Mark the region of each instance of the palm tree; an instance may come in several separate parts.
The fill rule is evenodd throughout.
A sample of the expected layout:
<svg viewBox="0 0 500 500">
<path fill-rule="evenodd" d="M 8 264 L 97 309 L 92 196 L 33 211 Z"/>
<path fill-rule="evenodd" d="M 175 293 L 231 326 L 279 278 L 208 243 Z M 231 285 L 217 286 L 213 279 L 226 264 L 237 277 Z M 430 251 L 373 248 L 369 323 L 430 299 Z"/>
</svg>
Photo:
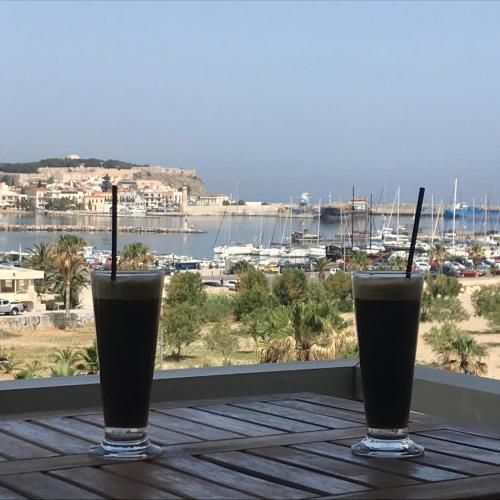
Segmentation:
<svg viewBox="0 0 500 500">
<path fill-rule="evenodd" d="M 424 336 L 425 341 L 429 344 L 439 357 L 439 364 L 446 369 L 473 375 L 479 375 L 487 372 L 487 364 L 482 362 L 482 358 L 487 354 L 487 346 L 478 342 L 471 336 L 465 333 L 454 324 L 448 321 L 439 327 L 433 327 Z"/>
<path fill-rule="evenodd" d="M 482 256 L 483 258 L 484 252 L 483 248 L 480 244 L 476 243 L 469 247 L 467 251 L 469 256 L 472 260 L 474 265 L 474 269 L 477 270 L 477 267 L 481 261 Z"/>
<path fill-rule="evenodd" d="M 75 366 L 79 372 L 84 373 L 88 375 L 97 374 L 99 370 L 99 363 L 96 343 L 95 339 L 91 346 L 81 349 L 78 353 L 78 357 L 79 363 Z"/>
<path fill-rule="evenodd" d="M 50 256 L 50 246 L 43 242 L 36 244 L 28 251 L 28 256 L 23 261 L 23 266 L 37 270 L 41 270 L 45 272 L 45 276 L 43 280 L 36 280 L 35 285 L 35 290 L 39 295 L 48 291 L 50 286 L 51 276 L 53 272 Z"/>
<path fill-rule="evenodd" d="M 324 279 L 326 270 L 327 270 L 328 265 L 328 261 L 325 257 L 321 257 L 321 258 L 316 259 L 314 265 L 318 274 L 318 279 Z"/>
<path fill-rule="evenodd" d="M 274 319 L 271 315 L 268 319 L 269 325 L 275 328 L 270 336 L 262 341 L 260 351 L 260 362 L 267 363 L 283 362 L 295 360 L 331 359 L 339 356 L 346 357 L 347 353 L 355 355 L 356 349 L 355 334 L 351 331 L 352 321 L 346 321 L 333 311 L 331 304 L 326 303 L 320 304 L 309 302 L 295 302 L 288 308 L 289 316 L 281 314 Z"/>
<path fill-rule="evenodd" d="M 365 252 L 359 251 L 354 251 L 351 258 L 350 262 L 350 266 L 351 270 L 359 270 L 366 269 L 368 266 L 370 261 L 369 260 L 368 256 Z"/>
<path fill-rule="evenodd" d="M 74 376 L 75 374 L 75 369 L 68 362 L 60 361 L 55 364 L 57 365 L 50 368 L 52 377 L 61 377 Z"/>
<path fill-rule="evenodd" d="M 233 265 L 232 272 L 234 274 L 243 274 L 255 269 L 255 266 L 250 262 L 244 260 L 240 260 Z"/>
<path fill-rule="evenodd" d="M 141 242 L 136 242 L 125 245 L 119 255 L 120 258 L 119 263 L 119 269 L 124 270 L 147 270 L 154 261 L 154 257 L 151 252 L 149 247 Z"/>
<path fill-rule="evenodd" d="M 85 281 L 86 272 L 86 268 L 84 259 L 80 252 L 82 252 L 86 242 L 83 238 L 72 235 L 62 235 L 50 246 L 49 257 L 51 258 L 55 273 L 58 276 L 56 282 L 58 281 L 62 290 L 65 306 L 65 315 L 66 325 L 69 325 L 70 312 L 72 293 L 72 281 L 73 283 L 73 298 L 76 285 L 74 281 L 77 276 L 79 284 Z"/>
<path fill-rule="evenodd" d="M 74 367 L 80 358 L 80 352 L 69 347 L 65 348 L 59 349 L 52 353 L 49 357 L 54 363 L 59 364 L 66 364 L 71 367 Z"/>
<path fill-rule="evenodd" d="M 37 359 L 32 362 L 27 364 L 25 368 L 13 374 L 14 379 L 32 379 L 38 377 L 38 373 L 41 369 L 41 364 Z"/>
<path fill-rule="evenodd" d="M 430 259 L 434 260 L 434 263 L 438 272 L 441 272 L 443 262 L 446 258 L 448 254 L 444 246 L 439 243 L 434 244 L 429 253 Z"/>
<path fill-rule="evenodd" d="M 32 248 L 28 249 L 28 256 L 23 260 L 23 264 L 27 267 L 32 269 L 46 271 L 51 268 L 50 261 L 49 250 L 50 246 L 43 242 L 39 243 L 40 244 L 35 244 Z"/>
</svg>

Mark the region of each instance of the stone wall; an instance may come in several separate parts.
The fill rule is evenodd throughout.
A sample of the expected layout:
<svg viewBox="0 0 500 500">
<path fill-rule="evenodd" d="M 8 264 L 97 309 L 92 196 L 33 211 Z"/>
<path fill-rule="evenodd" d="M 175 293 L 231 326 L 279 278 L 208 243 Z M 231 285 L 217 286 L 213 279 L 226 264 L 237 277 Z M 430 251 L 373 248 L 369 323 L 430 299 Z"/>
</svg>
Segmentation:
<svg viewBox="0 0 500 500">
<path fill-rule="evenodd" d="M 35 330 L 39 328 L 53 328 L 62 329 L 65 325 L 65 315 L 64 311 L 41 311 L 37 312 L 26 313 L 15 316 L 0 316 L 0 329 L 16 330 L 17 329 L 31 329 Z M 82 326 L 88 321 L 93 320 L 93 310 L 83 309 L 81 310 L 73 310 L 70 314 L 70 326 Z"/>
</svg>

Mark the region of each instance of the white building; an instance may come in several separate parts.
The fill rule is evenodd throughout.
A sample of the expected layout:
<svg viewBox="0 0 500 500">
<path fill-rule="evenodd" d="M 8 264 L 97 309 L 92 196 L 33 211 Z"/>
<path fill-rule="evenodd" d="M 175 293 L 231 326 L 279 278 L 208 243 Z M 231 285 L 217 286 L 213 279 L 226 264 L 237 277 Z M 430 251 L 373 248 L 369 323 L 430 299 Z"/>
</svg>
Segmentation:
<svg viewBox="0 0 500 500">
<path fill-rule="evenodd" d="M 36 270 L 0 265 L 0 299 L 4 300 L 8 300 L 12 302 L 21 302 L 27 311 L 42 309 L 44 308 L 35 290 L 35 280 L 44 279 L 44 272 Z"/>
</svg>

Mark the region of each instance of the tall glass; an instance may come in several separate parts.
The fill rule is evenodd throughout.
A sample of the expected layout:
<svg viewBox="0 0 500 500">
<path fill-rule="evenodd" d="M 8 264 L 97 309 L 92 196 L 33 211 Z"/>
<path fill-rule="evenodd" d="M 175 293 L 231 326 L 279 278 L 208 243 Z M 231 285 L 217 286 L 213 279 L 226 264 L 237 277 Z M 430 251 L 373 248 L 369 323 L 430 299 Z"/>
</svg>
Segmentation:
<svg viewBox="0 0 500 500">
<path fill-rule="evenodd" d="M 353 289 L 365 409 L 368 431 L 364 438 L 352 447 L 352 452 L 359 455 L 392 458 L 414 457 L 423 454 L 424 448 L 414 443 L 408 436 L 408 426 L 419 323 L 420 307 L 424 276 L 420 273 L 412 273 L 411 278 L 407 278 L 405 272 L 355 272 L 353 276 Z"/>
<path fill-rule="evenodd" d="M 146 459 L 161 455 L 161 448 L 150 443 L 147 436 L 148 415 L 156 348 L 156 344 L 163 286 L 163 274 L 155 271 L 146 272 L 119 272 L 113 282 L 109 272 L 92 272 L 91 279 L 100 369 L 100 377 L 105 426 L 105 435 L 103 443 L 90 449 L 90 455 L 113 459 Z"/>
</svg>

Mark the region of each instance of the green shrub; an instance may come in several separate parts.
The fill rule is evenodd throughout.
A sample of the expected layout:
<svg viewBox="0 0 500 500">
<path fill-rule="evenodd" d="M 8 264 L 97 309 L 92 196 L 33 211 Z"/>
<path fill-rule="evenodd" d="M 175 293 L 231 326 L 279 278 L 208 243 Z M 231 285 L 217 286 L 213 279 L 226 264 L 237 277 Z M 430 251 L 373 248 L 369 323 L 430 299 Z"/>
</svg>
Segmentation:
<svg viewBox="0 0 500 500">
<path fill-rule="evenodd" d="M 203 308 L 203 321 L 211 323 L 221 321 L 227 318 L 232 315 L 233 311 L 233 298 L 231 297 L 220 295 L 211 295 L 213 296 L 208 296 Z"/>
</svg>

